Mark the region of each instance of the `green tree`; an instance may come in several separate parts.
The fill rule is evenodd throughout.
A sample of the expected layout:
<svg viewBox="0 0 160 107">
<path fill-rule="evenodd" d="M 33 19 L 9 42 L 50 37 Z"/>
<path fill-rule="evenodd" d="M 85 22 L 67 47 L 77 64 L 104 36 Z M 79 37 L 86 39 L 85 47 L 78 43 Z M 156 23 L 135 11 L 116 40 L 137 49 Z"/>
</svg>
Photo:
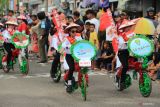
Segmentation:
<svg viewBox="0 0 160 107">
<path fill-rule="evenodd" d="M 0 13 L 2 14 L 7 10 L 9 9 L 9 0 L 0 0 Z"/>
</svg>

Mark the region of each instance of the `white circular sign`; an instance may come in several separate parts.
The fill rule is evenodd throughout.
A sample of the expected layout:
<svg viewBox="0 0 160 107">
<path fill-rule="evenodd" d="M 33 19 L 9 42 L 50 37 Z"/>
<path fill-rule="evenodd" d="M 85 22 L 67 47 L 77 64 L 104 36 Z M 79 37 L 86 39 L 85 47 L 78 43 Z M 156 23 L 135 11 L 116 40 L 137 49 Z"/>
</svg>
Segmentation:
<svg viewBox="0 0 160 107">
<path fill-rule="evenodd" d="M 148 39 L 139 37 L 138 39 L 138 37 L 133 39 L 132 39 L 129 44 L 129 48 L 132 53 L 136 56 L 140 57 L 149 56 L 153 51 L 153 45 Z"/>
</svg>

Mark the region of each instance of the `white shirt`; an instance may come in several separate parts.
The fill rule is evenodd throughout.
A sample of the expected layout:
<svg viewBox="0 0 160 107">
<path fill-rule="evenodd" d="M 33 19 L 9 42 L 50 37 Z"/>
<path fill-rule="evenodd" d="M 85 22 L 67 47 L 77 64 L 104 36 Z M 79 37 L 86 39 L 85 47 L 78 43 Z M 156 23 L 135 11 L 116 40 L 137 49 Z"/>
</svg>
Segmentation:
<svg viewBox="0 0 160 107">
<path fill-rule="evenodd" d="M 10 42 L 11 38 L 11 37 L 10 33 L 6 30 L 2 32 L 3 38 L 4 36 L 4 41 L 8 43 Z"/>
<path fill-rule="evenodd" d="M 95 29 L 97 34 L 98 34 L 100 23 L 98 19 L 94 18 L 89 20 L 85 21 L 88 22 L 89 22 L 95 25 Z"/>
<path fill-rule="evenodd" d="M 123 38 L 123 37 L 120 36 L 117 38 L 118 42 L 118 49 L 127 49 L 127 47 L 126 43 Z"/>
<path fill-rule="evenodd" d="M 71 54 L 71 53 L 70 49 L 72 44 L 71 45 L 70 41 L 66 38 L 62 44 L 62 48 L 63 48 L 66 54 Z M 76 41 L 82 40 L 81 36 L 76 37 L 78 36 L 75 37 Z"/>
<path fill-rule="evenodd" d="M 54 47 L 54 49 L 58 50 L 58 45 L 60 42 L 57 36 L 55 35 L 53 35 L 52 42 L 51 43 L 51 47 Z"/>
<path fill-rule="evenodd" d="M 53 46 L 55 50 L 56 49 L 58 52 L 58 47 L 60 44 L 60 43 L 64 41 L 64 39 L 69 35 L 64 33 L 59 32 L 58 35 L 53 35 L 51 44 L 50 44 L 52 48 Z"/>
</svg>

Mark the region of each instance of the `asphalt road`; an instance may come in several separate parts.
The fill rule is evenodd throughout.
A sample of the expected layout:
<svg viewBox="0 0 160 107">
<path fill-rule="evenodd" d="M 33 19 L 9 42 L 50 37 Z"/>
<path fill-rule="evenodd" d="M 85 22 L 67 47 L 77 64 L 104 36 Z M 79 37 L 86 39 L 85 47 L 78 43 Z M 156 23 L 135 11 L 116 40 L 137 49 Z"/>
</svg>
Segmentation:
<svg viewBox="0 0 160 107">
<path fill-rule="evenodd" d="M 143 98 L 139 92 L 138 87 L 138 82 L 134 80 L 132 85 L 129 89 L 125 90 L 122 92 L 118 92 L 115 87 L 113 83 L 113 76 L 108 74 L 105 72 L 91 72 L 89 77 L 90 79 L 88 91 L 88 97 L 86 102 L 83 101 L 81 96 L 80 89 L 71 94 L 67 94 L 65 91 L 63 80 L 62 80 L 57 84 L 52 81 L 49 77 L 50 63 L 46 64 L 37 64 L 36 61 L 30 61 L 30 72 L 28 76 L 22 76 L 19 71 L 17 66 L 15 67 L 15 71 L 11 71 L 9 74 L 5 74 L 1 69 L 0 72 L 0 107 L 160 107 L 160 84 L 153 82 L 153 88 L 151 96 L 148 98 Z"/>
</svg>

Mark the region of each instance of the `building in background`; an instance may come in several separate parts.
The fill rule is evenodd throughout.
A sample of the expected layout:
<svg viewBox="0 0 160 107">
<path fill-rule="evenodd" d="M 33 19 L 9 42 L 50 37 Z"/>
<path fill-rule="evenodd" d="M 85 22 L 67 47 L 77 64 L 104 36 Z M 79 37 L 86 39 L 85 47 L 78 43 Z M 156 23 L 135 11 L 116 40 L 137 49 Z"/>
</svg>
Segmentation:
<svg viewBox="0 0 160 107">
<path fill-rule="evenodd" d="M 129 0 L 125 2 L 124 9 L 128 11 L 128 13 L 135 15 L 142 16 L 146 16 L 146 15 L 147 11 L 146 13 L 148 7 L 154 7 L 156 11 L 160 11 L 160 6 L 159 8 L 160 2 L 160 0 Z M 119 1 L 120 3 L 120 0 Z"/>
<path fill-rule="evenodd" d="M 135 13 L 139 16 L 144 16 L 146 15 L 146 11 L 148 7 L 153 6 L 158 11 L 160 11 L 160 0 L 109 0 L 111 9 L 113 11 L 117 9 L 123 10 L 127 10 L 130 14 L 135 14 Z M 17 11 L 19 11 L 20 5 L 23 5 L 25 10 L 30 12 L 34 14 L 35 14 L 39 11 L 43 10 L 47 10 L 44 8 L 46 7 L 45 4 L 46 0 L 5 0 L 3 1 L 8 1 L 9 5 L 8 8 L 6 5 L 5 8 L 10 9 Z M 61 7 L 61 3 L 64 2 L 68 2 L 69 4 L 70 10 L 73 10 L 79 7 L 80 2 L 84 0 L 48 0 L 48 11 L 50 12 L 55 5 L 58 9 L 62 9 Z"/>
<path fill-rule="evenodd" d="M 46 0 L 30 0 L 29 4 L 30 6 L 31 13 L 35 14 L 39 11 L 44 11 L 46 10 L 45 6 L 46 8 L 45 4 L 46 5 L 45 1 L 46 3 Z M 55 5 L 57 8 L 60 7 L 61 0 L 48 0 L 48 12 L 51 12 L 52 9 Z"/>
</svg>

